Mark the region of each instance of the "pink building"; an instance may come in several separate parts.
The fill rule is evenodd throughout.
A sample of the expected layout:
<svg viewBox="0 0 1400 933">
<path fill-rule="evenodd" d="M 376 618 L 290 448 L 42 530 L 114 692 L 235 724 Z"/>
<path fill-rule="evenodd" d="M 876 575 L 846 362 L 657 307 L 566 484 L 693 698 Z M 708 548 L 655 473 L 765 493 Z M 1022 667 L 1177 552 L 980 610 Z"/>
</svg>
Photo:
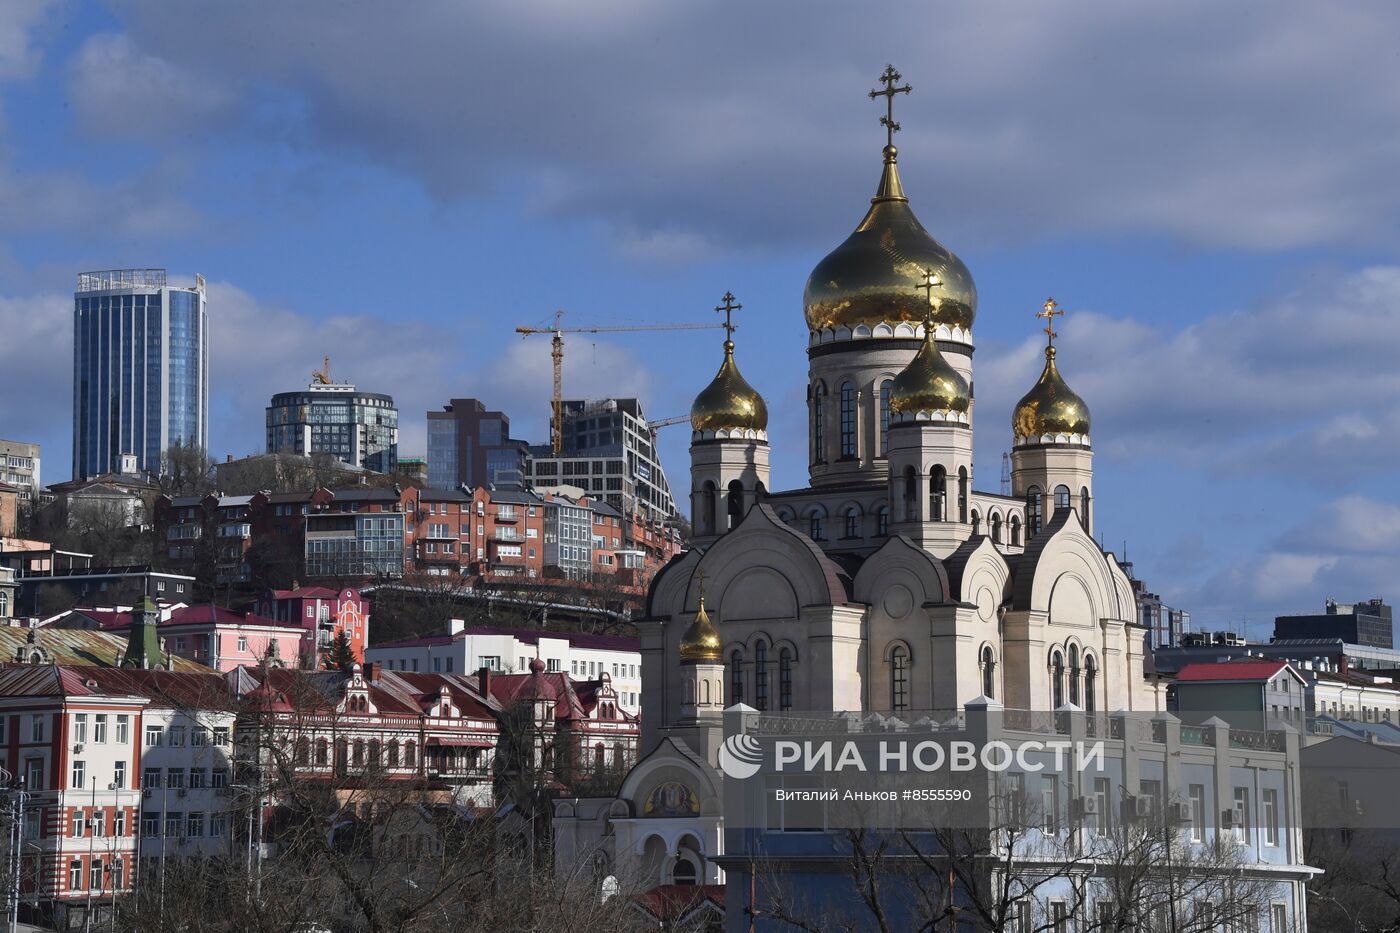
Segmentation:
<svg viewBox="0 0 1400 933">
<path fill-rule="evenodd" d="M 157 630 L 167 652 L 220 671 L 229 671 L 244 665 L 257 666 L 266 658 L 279 660 L 288 667 L 299 666 L 305 654 L 306 631 L 302 627 L 249 613 L 241 613 L 207 604 L 162 609 Z M 121 635 L 129 634 L 132 624 L 132 612 L 101 609 L 75 609 L 54 623 L 55 627 L 98 629 Z"/>
<path fill-rule="evenodd" d="M 268 590 L 245 609 L 281 624 L 298 626 L 304 630 L 301 654 L 323 657 L 341 630 L 347 633 L 355 659 L 364 662 L 364 650 L 368 642 L 369 606 L 356 589 L 347 587 L 339 590 L 314 586 L 303 586 L 288 590 Z"/>
</svg>

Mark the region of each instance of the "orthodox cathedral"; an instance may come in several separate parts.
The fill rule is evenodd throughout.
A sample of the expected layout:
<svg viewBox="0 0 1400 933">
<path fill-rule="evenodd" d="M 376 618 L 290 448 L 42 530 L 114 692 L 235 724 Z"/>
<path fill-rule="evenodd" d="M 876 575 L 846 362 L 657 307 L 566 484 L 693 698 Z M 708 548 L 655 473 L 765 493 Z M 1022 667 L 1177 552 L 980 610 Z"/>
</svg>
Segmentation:
<svg viewBox="0 0 1400 933">
<path fill-rule="evenodd" d="M 874 712 L 903 719 L 952 711 L 981 696 L 1019 710 L 1154 711 L 1165 708 L 1157 684 L 1144 673 L 1144 644 L 1129 579 L 1115 558 L 1096 544 L 1090 411 L 1060 373 L 1053 325 L 1058 306 L 1047 300 L 1045 366 L 1007 420 L 993 419 L 991 430 L 1011 432 L 1012 496 L 973 487 L 974 341 L 978 304 L 974 279 L 962 261 L 921 226 L 901 183 L 889 109 L 882 169 L 869 209 L 851 234 L 815 266 L 805 286 L 809 475 L 802 489 L 770 489 L 766 402 L 741 375 L 730 329 L 716 377 L 697 396 L 692 410 L 691 493 L 693 544 L 655 576 L 640 629 L 643 659 L 641 758 L 615 799 L 559 801 L 556 811 L 556 844 L 561 865 L 593 853 L 612 875 L 632 874 L 651 883 L 719 883 L 723 874 L 710 859 L 722 851 L 721 774 L 715 767 L 725 708 L 741 703 L 770 715 L 804 711 Z M 888 68 L 877 96 L 892 104 L 900 75 Z M 739 307 L 725 295 L 726 315 Z"/>
</svg>

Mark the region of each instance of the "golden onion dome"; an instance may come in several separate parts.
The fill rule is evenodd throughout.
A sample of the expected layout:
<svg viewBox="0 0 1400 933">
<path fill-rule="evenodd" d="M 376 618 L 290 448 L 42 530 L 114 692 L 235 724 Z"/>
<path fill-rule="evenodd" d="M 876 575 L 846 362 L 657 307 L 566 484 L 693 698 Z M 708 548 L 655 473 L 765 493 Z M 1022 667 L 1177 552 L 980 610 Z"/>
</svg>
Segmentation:
<svg viewBox="0 0 1400 933">
<path fill-rule="evenodd" d="M 722 656 L 722 645 L 720 635 L 710 620 L 705 608 L 703 592 L 699 597 L 699 605 L 695 618 L 682 636 L 679 651 L 682 662 L 718 662 Z"/>
<path fill-rule="evenodd" d="M 1060 374 L 1055 363 L 1056 348 L 1052 345 L 1045 348 L 1046 364 L 1038 382 L 1018 403 L 1013 413 L 1013 433 L 1017 441 L 1033 442 L 1044 436 L 1075 435 L 1087 438 L 1090 431 L 1090 414 L 1087 404 L 1069 387 Z"/>
<path fill-rule="evenodd" d="M 697 396 L 692 406 L 690 417 L 693 430 L 703 432 L 766 431 L 768 416 L 766 405 L 761 395 L 743 378 L 733 358 L 734 343 L 727 339 L 724 344 L 725 358 L 715 377 Z"/>
<path fill-rule="evenodd" d="M 884 169 L 877 193 L 865 218 L 847 240 L 821 260 L 808 278 L 804 295 L 805 316 L 810 331 L 841 327 L 854 329 L 861 325 L 872 328 L 881 323 L 922 323 L 931 298 L 935 323 L 969 332 L 976 314 L 977 294 L 971 274 L 959 258 L 930 235 L 911 211 L 898 174 L 895 146 L 887 145 L 884 150 Z M 937 286 L 927 298 L 914 291 L 930 271 L 937 276 Z"/>
<path fill-rule="evenodd" d="M 932 328 L 926 326 L 923 344 L 912 360 L 894 379 L 890 390 L 889 407 L 891 414 L 916 415 L 919 411 L 966 413 L 970 404 L 970 390 L 967 382 L 940 353 Z"/>
</svg>

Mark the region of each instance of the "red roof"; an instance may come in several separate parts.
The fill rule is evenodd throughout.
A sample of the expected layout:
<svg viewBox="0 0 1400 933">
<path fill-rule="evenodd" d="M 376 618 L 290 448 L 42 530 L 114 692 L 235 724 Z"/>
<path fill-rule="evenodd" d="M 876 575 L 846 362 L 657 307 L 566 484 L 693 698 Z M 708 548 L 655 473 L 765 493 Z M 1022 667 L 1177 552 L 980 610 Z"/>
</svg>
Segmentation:
<svg viewBox="0 0 1400 933">
<path fill-rule="evenodd" d="M 1189 664 L 1178 673 L 1176 679 L 1180 682 L 1240 681 L 1267 680 L 1278 674 L 1288 664 L 1284 661 L 1274 660 L 1247 659 L 1224 662 L 1198 662 Z"/>
<path fill-rule="evenodd" d="M 636 896 L 635 903 L 647 913 L 664 923 L 681 921 L 704 903 L 708 902 L 723 912 L 725 899 L 725 887 L 721 885 L 690 885 L 669 884 L 657 886 L 642 894 Z"/>
<path fill-rule="evenodd" d="M 325 599 L 336 599 L 339 595 L 339 591 L 323 587 L 305 586 L 292 590 L 276 590 L 272 592 L 275 599 L 290 599 L 295 598 L 304 599 L 308 598 Z"/>
</svg>

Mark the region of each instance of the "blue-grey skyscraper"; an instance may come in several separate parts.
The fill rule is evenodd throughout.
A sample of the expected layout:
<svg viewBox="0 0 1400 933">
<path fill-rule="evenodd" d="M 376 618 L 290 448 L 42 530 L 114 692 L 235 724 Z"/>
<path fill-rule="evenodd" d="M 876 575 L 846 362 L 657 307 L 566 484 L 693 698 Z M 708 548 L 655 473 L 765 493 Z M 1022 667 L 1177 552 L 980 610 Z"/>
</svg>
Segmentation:
<svg viewBox="0 0 1400 933">
<path fill-rule="evenodd" d="M 165 269 L 127 269 L 79 274 L 74 311 L 74 389 L 73 478 L 88 478 L 114 469 L 120 455 L 133 454 L 139 469 L 158 473 L 163 452 L 177 443 L 208 448 L 208 329 L 204 278 L 197 275 L 193 287 L 170 287 Z"/>
</svg>

